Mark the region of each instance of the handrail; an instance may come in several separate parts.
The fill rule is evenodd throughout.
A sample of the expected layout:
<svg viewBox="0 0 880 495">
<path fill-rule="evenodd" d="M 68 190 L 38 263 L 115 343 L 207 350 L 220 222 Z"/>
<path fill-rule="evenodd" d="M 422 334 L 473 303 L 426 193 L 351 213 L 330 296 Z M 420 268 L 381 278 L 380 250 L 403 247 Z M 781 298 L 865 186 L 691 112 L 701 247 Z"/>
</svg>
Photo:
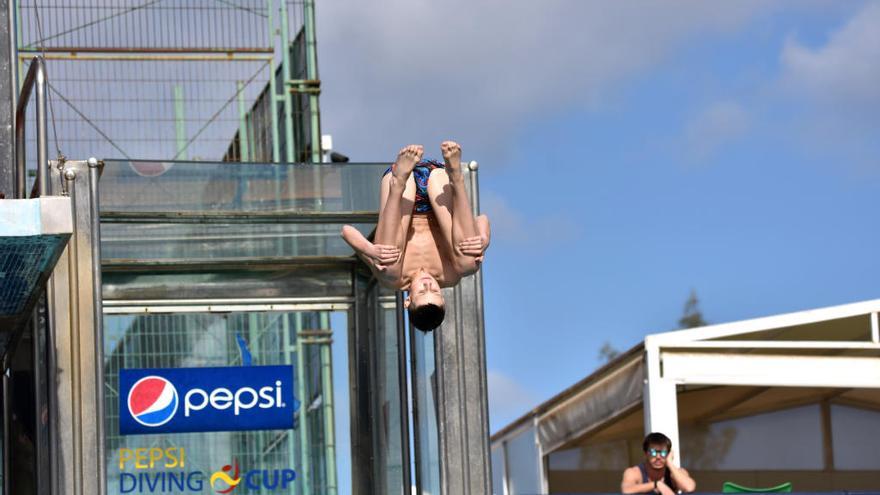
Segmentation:
<svg viewBox="0 0 880 495">
<path fill-rule="evenodd" d="M 34 87 L 36 87 L 37 141 L 37 176 L 38 192 L 41 197 L 48 193 L 48 157 L 46 88 L 47 82 L 44 58 L 38 56 L 33 58 L 23 83 L 17 104 L 15 120 L 15 180 L 14 197 L 23 200 L 26 196 L 26 160 L 25 137 L 26 110 Z"/>
</svg>

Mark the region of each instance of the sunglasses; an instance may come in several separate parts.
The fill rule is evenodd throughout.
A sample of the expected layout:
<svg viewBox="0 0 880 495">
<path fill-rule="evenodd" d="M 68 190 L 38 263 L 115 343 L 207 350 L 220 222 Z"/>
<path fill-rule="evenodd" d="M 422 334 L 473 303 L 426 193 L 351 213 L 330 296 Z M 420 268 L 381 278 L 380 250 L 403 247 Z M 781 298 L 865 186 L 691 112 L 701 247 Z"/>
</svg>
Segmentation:
<svg viewBox="0 0 880 495">
<path fill-rule="evenodd" d="M 666 458 L 668 454 L 668 451 L 664 449 L 665 450 L 659 450 L 655 449 L 651 448 L 653 449 L 649 449 L 648 454 L 649 452 L 650 457 L 655 457 L 660 456 L 658 457 Z"/>
</svg>

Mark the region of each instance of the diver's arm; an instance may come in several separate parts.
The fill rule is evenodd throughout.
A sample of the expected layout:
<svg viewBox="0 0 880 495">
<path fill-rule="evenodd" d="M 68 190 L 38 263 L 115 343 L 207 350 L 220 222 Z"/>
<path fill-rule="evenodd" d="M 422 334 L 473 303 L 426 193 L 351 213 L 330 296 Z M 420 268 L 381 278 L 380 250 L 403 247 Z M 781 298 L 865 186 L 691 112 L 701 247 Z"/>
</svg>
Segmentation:
<svg viewBox="0 0 880 495">
<path fill-rule="evenodd" d="M 390 245 L 374 244 L 364 237 L 362 233 L 350 225 L 345 225 L 342 230 L 341 234 L 343 238 L 362 259 L 378 271 L 385 271 L 395 265 L 399 264 L 400 258 L 400 250 L 395 246 Z"/>
</svg>

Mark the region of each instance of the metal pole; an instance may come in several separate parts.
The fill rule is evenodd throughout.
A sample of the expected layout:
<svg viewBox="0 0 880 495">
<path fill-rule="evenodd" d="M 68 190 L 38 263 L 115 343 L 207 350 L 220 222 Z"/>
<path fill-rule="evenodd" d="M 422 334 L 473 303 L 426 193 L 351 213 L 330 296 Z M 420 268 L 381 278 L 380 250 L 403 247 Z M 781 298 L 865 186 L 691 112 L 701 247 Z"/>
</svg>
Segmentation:
<svg viewBox="0 0 880 495">
<path fill-rule="evenodd" d="M 247 127 L 247 111 L 243 93 L 243 85 L 241 81 L 237 82 L 238 96 L 239 120 L 239 161 L 243 162 L 250 161 L 249 148 L 249 141 Z"/>
<path fill-rule="evenodd" d="M 187 160 L 186 150 L 187 146 L 186 132 L 184 116 L 184 100 L 183 89 L 181 85 L 174 85 L 174 94 L 175 128 L 176 136 L 177 150 L 176 159 L 181 160 Z"/>
<path fill-rule="evenodd" d="M 63 449 L 58 447 L 63 437 L 58 428 L 59 409 L 57 389 L 59 384 L 58 365 L 58 321 L 61 310 L 59 310 L 55 272 L 48 281 L 46 288 L 47 307 L 52 309 L 47 314 L 46 348 L 47 378 L 48 437 L 50 441 L 49 452 L 49 485 L 51 494 L 61 493 L 62 482 L 60 474 L 61 470 L 60 465 L 61 461 L 64 457 Z M 68 191 L 63 171 L 59 169 L 60 173 L 57 181 L 50 181 L 50 194 L 59 195 L 61 191 Z"/>
<path fill-rule="evenodd" d="M 272 313 L 264 313 L 248 312 L 246 315 L 248 323 L 247 328 L 247 343 L 250 348 L 251 354 L 255 357 L 253 365 L 268 364 L 261 361 L 261 351 L 258 346 L 260 335 L 262 328 L 261 315 L 269 315 Z M 263 435 L 256 435 L 255 450 L 258 454 L 260 459 L 260 468 L 266 469 L 270 466 L 266 462 L 265 444 Z M 287 356 L 288 352 L 285 347 L 284 354 Z M 243 360 L 238 364 L 245 365 Z"/>
<path fill-rule="evenodd" d="M 2 407 L 3 411 L 3 436 L 2 440 L 3 450 L 3 464 L 2 468 L 3 476 L 3 494 L 11 494 L 11 464 L 10 460 L 11 446 L 10 438 L 11 432 L 10 418 L 11 412 L 12 397 L 10 391 L 11 379 L 10 375 L 9 358 L 8 353 L 6 357 L 2 362 L 2 387 L 3 403 Z"/>
<path fill-rule="evenodd" d="M 83 465 L 83 442 L 82 363 L 79 343 L 77 337 L 74 333 L 80 329 L 80 310 L 81 304 L 78 284 L 80 271 L 78 247 L 80 242 L 78 238 L 78 225 L 75 225 L 73 235 L 68 245 L 67 269 L 69 274 L 69 283 L 67 289 L 67 296 L 70 327 L 63 329 L 70 333 L 64 337 L 69 343 L 69 351 L 70 366 L 69 371 L 70 393 L 71 400 L 69 405 L 61 405 L 65 409 L 69 409 L 70 420 L 73 425 L 70 436 L 62 441 L 72 441 L 70 447 L 71 455 L 70 464 L 75 469 L 71 470 L 71 484 L 66 487 L 69 493 L 76 495 L 83 495 L 83 478 L 80 471 Z M 68 182 L 68 191 L 73 200 L 73 216 L 76 222 L 78 205 L 76 172 L 72 170 L 70 175 L 65 174 L 61 180 Z"/>
<path fill-rule="evenodd" d="M 328 339 L 327 343 L 321 344 L 323 402 L 324 412 L 326 484 L 328 495 L 336 495 L 338 491 L 336 471 L 335 420 L 333 385 L 332 358 L 331 351 L 332 339 Z M 328 328 L 325 323 L 326 313 L 321 313 L 322 328 Z"/>
<path fill-rule="evenodd" d="M 100 265 L 100 208 L 98 184 L 102 165 L 95 157 L 88 158 L 90 198 L 91 246 L 92 261 L 93 307 L 95 367 L 94 374 L 95 384 L 96 416 L 95 425 L 97 444 L 96 461 L 94 465 L 98 475 L 98 487 L 102 495 L 106 490 L 106 470 L 103 465 L 105 457 L 105 431 L 104 427 L 105 409 L 105 402 L 102 390 L 104 386 L 103 319 L 102 294 L 102 283 Z"/>
<path fill-rule="evenodd" d="M 48 323 L 48 311 L 46 294 L 44 292 L 33 311 L 31 321 L 31 349 L 33 373 L 34 409 L 35 413 L 34 424 L 34 466 L 36 493 L 41 495 L 51 493 L 49 482 L 51 478 L 47 476 L 51 471 L 49 460 L 49 449 L 48 426 L 43 421 L 43 411 L 47 406 L 48 377 L 46 361 L 47 353 L 46 327 Z M 41 323 L 41 311 L 44 316 Z"/>
<path fill-rule="evenodd" d="M 278 101 L 274 57 L 269 63 L 270 74 L 269 75 L 270 116 L 272 143 L 272 161 L 276 163 L 281 161 L 280 157 L 279 134 L 277 109 Z M 267 8 L 268 26 L 270 38 L 275 29 L 275 24 L 273 16 L 274 4 L 273 0 L 267 0 Z M 284 0 L 278 0 L 283 2 Z"/>
<path fill-rule="evenodd" d="M 302 329 L 302 314 L 297 312 L 294 319 L 294 323 L 296 338 L 295 343 L 297 366 L 297 393 L 300 399 L 301 407 L 298 427 L 300 443 L 301 469 L 300 478 L 302 481 L 303 493 L 308 494 L 312 493 L 310 482 L 311 478 L 309 456 L 310 444 L 310 440 L 308 420 L 308 408 L 312 399 L 308 396 L 308 388 L 306 385 L 306 349 L 303 345 L 300 333 Z"/>
<path fill-rule="evenodd" d="M 32 90 L 36 85 L 37 99 L 37 150 L 38 156 L 37 177 L 40 195 L 48 193 L 48 147 L 46 130 L 47 126 L 46 83 L 45 66 L 42 57 L 34 57 L 24 80 L 16 108 L 15 121 L 15 197 L 21 199 L 27 197 L 26 186 L 26 164 L 25 133 L 26 111 Z"/>
<path fill-rule="evenodd" d="M 182 53 L 178 54 L 142 53 L 133 52 L 125 53 L 112 53 L 102 52 L 89 54 L 78 51 L 67 53 L 37 52 L 46 60 L 102 61 L 222 61 L 226 62 L 233 61 L 239 62 L 243 61 L 266 62 L 272 59 L 272 54 L 243 54 L 239 51 L 235 52 L 221 51 L 214 53 L 194 53 L 188 54 Z M 19 60 L 26 59 L 28 54 L 33 52 L 19 52 Z"/>
<path fill-rule="evenodd" d="M 443 293 L 448 294 L 446 319 L 441 327 L 432 333 L 435 339 L 436 395 L 440 464 L 440 494 L 472 493 L 488 493 L 491 489 L 489 458 L 489 431 L 487 399 L 485 348 L 480 272 L 465 278 L 453 289 L 446 289 Z M 477 167 L 471 163 L 467 168 L 471 176 Z M 475 176 L 469 178 L 471 188 L 475 189 Z M 469 191 L 469 198 L 476 199 L 473 191 Z"/>
<path fill-rule="evenodd" d="M 9 48 L 10 86 L 10 90 L 12 97 L 11 104 L 11 108 L 16 108 L 17 104 L 19 87 L 18 84 L 18 53 L 18 39 L 19 35 L 18 28 L 19 23 L 17 19 L 17 0 L 8 0 L 7 5 L 7 11 L 9 26 L 8 40 Z M 15 126 L 14 119 L 11 125 Z"/>
<path fill-rule="evenodd" d="M 395 305 L 397 340 L 398 379 L 400 410 L 401 457 L 403 485 L 404 492 L 408 491 L 412 483 L 410 464 L 411 464 L 409 426 L 409 401 L 406 359 L 407 354 L 406 343 L 406 324 L 404 316 L 404 297 L 402 291 L 396 291 L 395 298 Z"/>
<path fill-rule="evenodd" d="M 278 106 L 278 99 L 276 85 L 275 68 L 274 61 L 270 61 L 270 77 L 269 81 L 270 91 L 270 113 L 271 125 L 272 147 L 272 161 L 278 164 L 281 160 L 280 155 L 280 150 L 278 120 L 277 110 Z"/>
<path fill-rule="evenodd" d="M 44 62 L 40 60 L 41 68 L 36 74 L 36 87 L 37 151 L 37 172 L 38 192 L 41 197 L 48 195 L 48 163 L 47 116 L 47 103 L 46 70 Z"/>
<path fill-rule="evenodd" d="M 422 487 L 422 474 L 421 470 L 422 454 L 422 450 L 420 442 L 420 430 L 419 409 L 417 373 L 418 373 L 417 352 L 415 334 L 418 330 L 411 328 L 409 334 L 410 368 L 410 373 L 412 385 L 412 409 L 413 439 L 414 479 L 418 494 L 425 493 Z"/>
<path fill-rule="evenodd" d="M 290 339 L 290 313 L 285 313 L 281 320 L 282 334 L 283 364 L 296 365 L 291 360 L 292 345 Z M 296 440 L 298 432 L 292 431 L 288 431 L 288 435 L 287 450 L 290 465 L 296 465 Z M 303 399 L 299 394 L 298 388 L 295 396 L 300 400 L 300 411 L 303 406 Z M 301 469 L 297 465 L 297 470 L 301 473 Z M 295 383 L 293 387 L 298 387 L 298 383 Z M 296 381 L 298 382 L 299 378 L 297 374 Z M 295 493 L 294 489 L 291 493 Z"/>
<path fill-rule="evenodd" d="M 13 17 L 15 20 L 15 26 L 14 26 L 16 34 L 15 45 L 16 43 L 16 51 L 18 51 L 18 48 L 22 46 L 23 34 L 22 23 L 20 22 L 19 13 L 20 12 L 19 5 L 20 0 L 10 0 L 9 4 L 13 6 Z"/>
<path fill-rule="evenodd" d="M 306 65 L 307 79 L 313 80 L 317 80 L 317 58 L 315 24 L 315 7 L 314 0 L 304 0 L 303 6 L 304 18 L 304 29 L 306 41 Z M 311 162 L 320 164 L 322 155 L 321 144 L 320 118 L 318 104 L 318 95 L 310 92 L 309 97 L 310 123 L 311 151 Z"/>
<path fill-rule="evenodd" d="M 282 60 L 281 74 L 282 74 L 284 117 L 286 162 L 291 163 L 296 162 L 295 145 L 293 131 L 293 123 L 292 96 L 290 92 L 287 88 L 286 81 L 292 77 L 290 61 L 290 50 L 288 16 L 286 4 L 286 0 L 279 0 L 281 22 Z"/>
</svg>

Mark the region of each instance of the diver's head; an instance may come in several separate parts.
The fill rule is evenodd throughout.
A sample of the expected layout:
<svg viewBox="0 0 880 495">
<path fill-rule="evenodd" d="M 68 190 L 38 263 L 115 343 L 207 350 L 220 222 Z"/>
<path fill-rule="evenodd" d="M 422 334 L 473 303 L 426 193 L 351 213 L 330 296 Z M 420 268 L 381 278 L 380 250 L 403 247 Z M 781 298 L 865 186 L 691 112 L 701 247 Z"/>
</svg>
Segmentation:
<svg viewBox="0 0 880 495">
<path fill-rule="evenodd" d="M 439 284 L 433 276 L 423 270 L 419 270 L 413 279 L 409 288 L 408 295 L 404 302 L 405 308 L 408 309 L 410 322 L 417 328 L 424 331 L 433 330 L 441 324 L 445 316 L 445 302 Z"/>
</svg>

